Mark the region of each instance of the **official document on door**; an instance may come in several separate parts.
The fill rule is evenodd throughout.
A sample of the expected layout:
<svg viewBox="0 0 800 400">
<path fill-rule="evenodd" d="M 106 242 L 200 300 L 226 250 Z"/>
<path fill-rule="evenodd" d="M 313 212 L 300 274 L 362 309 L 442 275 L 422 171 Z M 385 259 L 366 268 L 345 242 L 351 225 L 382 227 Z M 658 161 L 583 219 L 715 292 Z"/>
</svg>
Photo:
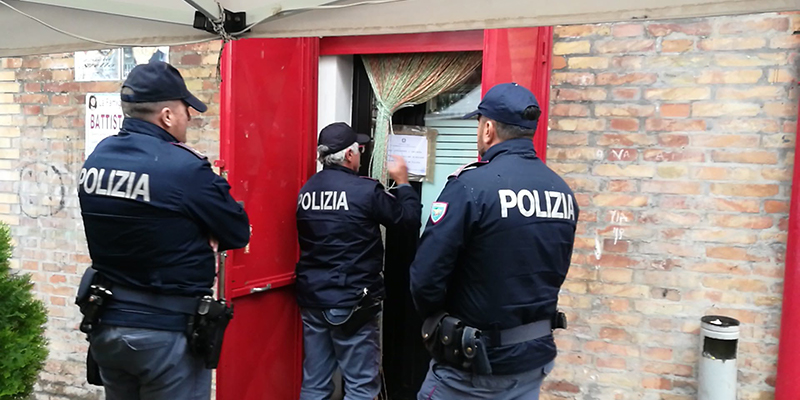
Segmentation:
<svg viewBox="0 0 800 400">
<path fill-rule="evenodd" d="M 407 163 L 409 175 L 425 176 L 427 171 L 428 143 L 426 136 L 408 135 L 395 135 L 390 135 L 389 150 L 389 156 L 396 155 L 403 157 Z"/>
</svg>

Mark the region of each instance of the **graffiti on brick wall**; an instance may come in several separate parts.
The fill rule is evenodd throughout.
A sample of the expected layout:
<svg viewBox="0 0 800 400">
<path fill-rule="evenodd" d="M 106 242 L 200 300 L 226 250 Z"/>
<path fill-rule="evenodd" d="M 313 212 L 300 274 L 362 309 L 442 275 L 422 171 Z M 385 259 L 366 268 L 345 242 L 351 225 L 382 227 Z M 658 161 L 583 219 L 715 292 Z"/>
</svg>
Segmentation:
<svg viewBox="0 0 800 400">
<path fill-rule="evenodd" d="M 19 192 L 21 212 L 29 218 L 37 218 L 55 215 L 64 209 L 66 189 L 62 172 L 52 165 L 36 162 L 25 164 L 21 170 L 21 177 L 19 187 Z"/>
</svg>

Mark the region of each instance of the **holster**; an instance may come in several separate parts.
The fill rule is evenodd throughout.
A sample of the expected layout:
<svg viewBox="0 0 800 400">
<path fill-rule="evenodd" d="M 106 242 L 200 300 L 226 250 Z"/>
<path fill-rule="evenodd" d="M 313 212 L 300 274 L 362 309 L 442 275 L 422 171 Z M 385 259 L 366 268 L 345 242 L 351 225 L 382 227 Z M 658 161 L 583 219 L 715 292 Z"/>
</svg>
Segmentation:
<svg viewBox="0 0 800 400">
<path fill-rule="evenodd" d="M 100 373 L 99 366 L 96 362 L 93 357 L 91 345 L 90 344 L 87 354 L 86 362 L 87 376 L 87 382 L 92 385 L 103 386 L 103 381 Z"/>
<path fill-rule="evenodd" d="M 203 359 L 205 367 L 209 369 L 217 368 L 221 353 L 225 331 L 230 321 L 233 317 L 233 308 L 227 304 L 224 300 L 216 300 L 210 296 L 205 296 L 199 300 L 197 310 L 194 316 L 189 318 L 189 323 L 187 327 L 187 333 L 189 348 L 193 354 Z"/>
<path fill-rule="evenodd" d="M 87 341 L 91 334 L 96 328 L 99 321 L 99 317 L 105 307 L 113 295 L 107 287 L 107 282 L 103 282 L 101 278 L 93 268 L 88 268 L 81 280 L 75 302 L 79 307 L 82 314 L 83 318 L 80 324 L 80 330 L 87 334 Z M 91 343 L 87 352 L 86 360 L 87 382 L 93 385 L 102 386 L 103 382 L 100 373 L 99 366 L 94 359 L 92 353 Z"/>
<path fill-rule="evenodd" d="M 438 362 L 447 364 L 463 370 L 482 375 L 487 375 L 493 373 L 488 357 L 486 344 L 480 330 L 465 325 L 462 321 L 443 312 L 439 312 L 425 320 L 422 327 L 423 344 L 434 359 Z"/>
<path fill-rule="evenodd" d="M 340 321 L 334 319 L 329 316 L 327 312 L 323 312 L 323 316 L 327 323 L 333 327 L 339 329 L 346 336 L 353 336 L 365 325 L 376 317 L 382 310 L 382 304 L 381 299 L 366 295 L 355 305 L 348 316 L 344 320 Z"/>
</svg>

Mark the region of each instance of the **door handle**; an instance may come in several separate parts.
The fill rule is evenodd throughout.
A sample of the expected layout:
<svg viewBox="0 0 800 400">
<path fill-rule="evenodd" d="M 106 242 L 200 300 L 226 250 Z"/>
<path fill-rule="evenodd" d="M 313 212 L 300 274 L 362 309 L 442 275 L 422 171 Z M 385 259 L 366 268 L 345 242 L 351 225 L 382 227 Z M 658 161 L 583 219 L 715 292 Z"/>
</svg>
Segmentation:
<svg viewBox="0 0 800 400">
<path fill-rule="evenodd" d="M 253 288 L 250 290 L 250 294 L 260 293 L 265 292 L 271 289 L 271 283 L 265 286 L 261 287 Z"/>
</svg>

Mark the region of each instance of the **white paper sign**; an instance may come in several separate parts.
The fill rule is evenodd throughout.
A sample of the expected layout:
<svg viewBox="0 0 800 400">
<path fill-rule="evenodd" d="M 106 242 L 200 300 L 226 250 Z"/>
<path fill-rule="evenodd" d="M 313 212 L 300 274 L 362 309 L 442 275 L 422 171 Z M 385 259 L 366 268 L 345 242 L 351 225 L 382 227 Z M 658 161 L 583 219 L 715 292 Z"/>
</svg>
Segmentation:
<svg viewBox="0 0 800 400">
<path fill-rule="evenodd" d="M 130 71 L 137 65 L 147 63 L 152 60 L 169 62 L 169 46 L 160 47 L 130 47 L 102 50 L 75 52 L 74 58 L 75 62 L 75 81 L 113 81 L 126 79 Z"/>
<path fill-rule="evenodd" d="M 85 127 L 85 157 L 88 157 L 93 152 L 95 148 L 104 138 L 117 134 L 121 128 L 124 117 L 122 113 L 120 95 L 117 93 L 87 93 L 86 98 Z"/>
<path fill-rule="evenodd" d="M 121 79 L 121 49 L 110 49 L 103 50 L 76 52 L 74 57 L 75 71 L 75 80 L 80 82 L 85 81 L 113 81 Z"/>
<path fill-rule="evenodd" d="M 390 156 L 395 155 L 403 157 L 407 163 L 409 174 L 425 176 L 427 167 L 427 157 L 428 145 L 426 136 L 406 135 L 395 135 L 393 134 L 388 136 L 390 139 L 388 152 Z"/>
</svg>

